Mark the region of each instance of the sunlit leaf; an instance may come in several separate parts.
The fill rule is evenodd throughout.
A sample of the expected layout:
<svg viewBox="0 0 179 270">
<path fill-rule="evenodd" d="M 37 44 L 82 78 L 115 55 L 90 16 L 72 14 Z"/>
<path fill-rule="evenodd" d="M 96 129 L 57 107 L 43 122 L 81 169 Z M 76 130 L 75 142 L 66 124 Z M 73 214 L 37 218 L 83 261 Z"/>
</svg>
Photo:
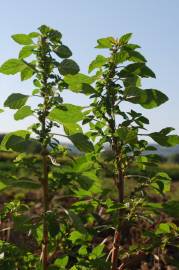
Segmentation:
<svg viewBox="0 0 179 270">
<path fill-rule="evenodd" d="M 54 265 L 55 265 L 63 269 L 66 269 L 67 263 L 68 265 L 69 257 L 67 256 L 63 256 L 55 260 Z"/>
<path fill-rule="evenodd" d="M 125 44 L 131 39 L 132 35 L 132 33 L 128 33 L 124 34 L 124 35 L 120 37 L 119 42 L 119 43 L 123 45 L 124 44 Z"/>
<path fill-rule="evenodd" d="M 20 59 L 10 59 L 5 62 L 4 62 L 0 68 L 0 73 L 2 73 L 8 75 L 13 75 L 17 73 L 22 71 L 26 66 Z"/>
<path fill-rule="evenodd" d="M 33 43 L 32 39 L 28 36 L 30 35 L 22 34 L 14 34 L 16 35 L 12 35 L 12 39 L 16 42 L 22 45 L 29 45 Z"/>
<path fill-rule="evenodd" d="M 114 45 L 113 44 L 115 41 L 113 37 L 108 37 L 106 38 L 102 38 L 97 40 L 98 46 L 97 44 L 96 48 L 110 48 Z"/>
<path fill-rule="evenodd" d="M 101 55 L 98 55 L 95 60 L 94 60 L 90 63 L 88 71 L 89 73 L 93 71 L 94 69 L 102 67 L 107 61 L 109 59 Z"/>
<path fill-rule="evenodd" d="M 31 78 L 34 74 L 34 70 L 32 68 L 28 67 L 24 68 L 21 72 L 21 81 L 23 81 Z"/>
<path fill-rule="evenodd" d="M 64 129 L 64 130 L 67 135 L 71 135 L 76 133 L 80 133 L 82 132 L 82 128 L 76 123 L 66 123 L 63 125 Z"/>
<path fill-rule="evenodd" d="M 24 46 L 19 53 L 19 58 L 22 59 L 26 58 L 32 55 L 33 51 L 36 47 L 35 45 L 31 45 L 27 46 Z"/>
<path fill-rule="evenodd" d="M 170 224 L 168 223 L 160 223 L 158 227 L 155 232 L 155 234 L 158 234 L 156 235 L 161 234 L 166 234 L 171 232 Z"/>
<path fill-rule="evenodd" d="M 84 74 L 79 73 L 75 75 L 68 75 L 64 77 L 64 81 L 68 84 L 70 90 L 74 91 L 75 92 L 79 92 L 83 90 L 84 90 L 83 92 L 85 93 L 85 85 L 89 85 L 93 83 L 95 79 L 94 77 L 90 77 Z"/>
<path fill-rule="evenodd" d="M 33 112 L 30 106 L 24 106 L 20 108 L 14 115 L 14 119 L 17 120 L 21 120 L 33 114 Z"/>
<path fill-rule="evenodd" d="M 58 108 L 54 108 L 50 113 L 48 116 L 48 117 L 50 120 L 58 122 L 65 125 L 65 124 L 70 123 L 75 123 L 81 121 L 83 117 L 83 115 L 82 111 L 83 107 L 70 104 L 63 104 L 63 105 L 62 109 Z"/>
</svg>

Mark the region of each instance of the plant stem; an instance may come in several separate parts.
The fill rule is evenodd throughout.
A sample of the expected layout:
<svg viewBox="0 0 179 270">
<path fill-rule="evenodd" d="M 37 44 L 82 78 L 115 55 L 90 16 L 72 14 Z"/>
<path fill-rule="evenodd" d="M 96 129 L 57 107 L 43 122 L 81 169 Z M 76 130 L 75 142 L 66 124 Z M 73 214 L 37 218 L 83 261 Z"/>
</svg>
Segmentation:
<svg viewBox="0 0 179 270">
<path fill-rule="evenodd" d="M 48 268 L 48 224 L 46 218 L 46 214 L 48 210 L 48 169 L 47 156 L 45 152 L 46 152 L 44 148 L 44 153 L 42 154 L 43 164 L 43 175 L 44 173 L 43 181 L 42 186 L 43 184 L 43 212 L 44 216 L 43 223 L 43 238 L 42 255 L 42 260 L 43 270 L 47 270 Z"/>
<path fill-rule="evenodd" d="M 41 124 L 41 132 L 40 139 L 42 146 L 42 153 L 41 151 L 42 158 L 42 162 L 43 178 L 42 182 L 43 194 L 43 229 L 42 250 L 42 269 L 44 270 L 48 270 L 48 228 L 47 213 L 49 209 L 48 182 L 48 161 L 47 157 L 48 153 L 47 145 L 48 131 L 46 126 L 46 122 L 48 113 L 48 104 L 49 98 L 47 88 L 48 90 L 48 85 L 47 80 L 48 82 L 49 68 L 46 53 L 46 38 L 42 36 L 39 43 L 40 47 L 39 58 L 39 65 L 41 72 L 41 80 L 42 86 L 41 91 L 41 95 L 43 99 L 43 108 L 41 112 L 40 110 L 39 120 Z"/>
<path fill-rule="evenodd" d="M 118 195 L 119 203 L 121 203 L 121 205 L 124 201 L 124 178 L 123 173 L 121 168 L 118 168 Z"/>
<path fill-rule="evenodd" d="M 122 222 L 121 222 L 123 215 L 123 209 L 119 209 L 118 211 L 119 223 L 119 227 L 118 225 L 115 231 L 113 245 L 113 250 L 111 258 L 111 264 L 112 262 L 111 270 L 117 270 L 118 256 L 121 239 L 122 233 Z M 118 168 L 118 177 L 117 182 L 118 196 L 118 200 L 121 205 L 124 201 L 124 177 L 120 163 L 119 161 Z"/>
<path fill-rule="evenodd" d="M 44 141 L 46 137 L 46 98 L 44 98 L 44 108 L 41 125 L 42 125 L 42 135 L 43 143 L 42 156 L 43 176 L 42 186 L 43 190 L 43 232 L 42 251 L 42 260 L 43 270 L 47 270 L 48 268 L 48 227 L 47 216 L 47 212 L 49 208 L 48 191 L 48 166 L 47 151 L 47 147 L 45 143 L 44 145 Z"/>
<path fill-rule="evenodd" d="M 115 68 L 116 70 L 115 60 L 113 60 L 114 57 L 116 52 L 117 52 L 118 48 L 116 46 L 113 51 L 112 55 L 112 60 L 110 68 L 109 76 L 108 80 L 107 91 L 109 93 L 110 97 L 110 105 L 111 107 L 109 111 L 110 117 L 109 126 L 111 130 L 112 140 L 112 150 L 115 154 L 115 159 L 117 170 L 117 177 L 115 176 L 115 182 L 118 192 L 118 202 L 122 204 L 123 204 L 124 200 L 124 178 L 121 161 L 122 144 L 120 144 L 117 140 L 116 135 L 115 137 L 116 127 L 115 110 L 114 110 L 116 99 L 116 95 L 114 91 L 113 90 L 113 84 L 111 84 L 112 81 L 116 73 Z M 118 212 L 118 217 L 119 223 L 115 231 L 113 243 L 113 246 L 111 260 L 111 270 L 117 270 L 118 266 L 118 256 L 121 239 L 122 231 L 121 232 L 122 222 L 121 222 L 123 215 L 123 209 L 119 209 Z M 117 103 L 119 104 L 121 101 Z"/>
<path fill-rule="evenodd" d="M 112 267 L 111 265 L 111 270 L 117 270 L 118 253 L 119 251 L 120 238 L 120 234 L 119 230 L 116 229 L 115 231 L 113 245 L 113 249 L 111 257 L 111 261 Z"/>
</svg>

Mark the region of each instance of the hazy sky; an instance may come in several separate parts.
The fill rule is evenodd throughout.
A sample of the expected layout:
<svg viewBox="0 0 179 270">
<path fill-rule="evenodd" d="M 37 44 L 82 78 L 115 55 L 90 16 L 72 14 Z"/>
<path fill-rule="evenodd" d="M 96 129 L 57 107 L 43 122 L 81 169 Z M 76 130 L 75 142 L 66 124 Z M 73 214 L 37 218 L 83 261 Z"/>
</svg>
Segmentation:
<svg viewBox="0 0 179 270">
<path fill-rule="evenodd" d="M 46 24 L 57 29 L 63 33 L 63 41 L 74 51 L 73 58 L 79 63 L 82 72 L 87 72 L 87 66 L 96 54 L 103 52 L 93 48 L 95 47 L 97 38 L 112 36 L 118 37 L 127 32 L 133 32 L 133 42 L 141 45 L 143 53 L 148 60 L 148 66 L 153 69 L 157 76 L 157 80 L 145 80 L 144 86 L 150 88 L 155 88 L 161 90 L 168 95 L 170 100 L 165 105 L 153 110 L 141 110 L 151 121 L 150 130 L 158 130 L 167 126 L 174 126 L 179 134 L 179 122 L 178 118 L 179 106 L 179 4 L 179 0 L 109 0 L 32 0 L 28 1 L 20 0 L 1 0 L 0 7 L 0 32 L 1 36 L 0 49 L 0 64 L 8 59 L 17 57 L 20 46 L 12 41 L 11 35 L 17 33 L 27 33 L 35 30 L 42 24 Z M 31 86 L 30 82 L 20 82 L 19 76 L 6 76 L 0 74 L 0 104 L 1 108 L 6 97 L 13 92 L 30 93 Z M 0 115 L 0 132 L 10 131 L 19 129 L 23 129 L 32 122 L 32 117 L 25 121 L 14 122 L 12 112 L 7 109 L 6 112 Z M 79 104 L 88 104 L 88 100 L 82 96 L 81 97 L 67 93 L 65 96 L 67 101 Z"/>
</svg>

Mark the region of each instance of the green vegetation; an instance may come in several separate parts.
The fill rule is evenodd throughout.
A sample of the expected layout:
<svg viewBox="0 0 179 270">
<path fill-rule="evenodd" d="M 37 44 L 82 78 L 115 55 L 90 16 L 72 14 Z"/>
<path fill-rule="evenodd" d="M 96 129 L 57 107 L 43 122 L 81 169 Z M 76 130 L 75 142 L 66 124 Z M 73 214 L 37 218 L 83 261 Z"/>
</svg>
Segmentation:
<svg viewBox="0 0 179 270">
<path fill-rule="evenodd" d="M 72 58 L 72 52 L 62 41 L 62 33 L 43 24 L 35 33 L 13 35 L 12 39 L 22 46 L 18 58 L 9 59 L 0 66 L 0 73 L 7 75 L 20 74 L 21 81 L 31 79 L 33 84 L 31 96 L 24 93 L 13 93 L 4 101 L 4 107 L 14 110 L 14 121 L 20 121 L 32 115 L 34 121 L 28 129 L 15 131 L 5 135 L 1 142 L 0 173 L 0 186 L 2 197 L 1 216 L 0 269 L 23 270 L 65 270 L 109 270 L 164 269 L 168 269 L 169 266 L 178 267 L 179 241 L 179 200 L 170 193 L 171 177 L 175 167 L 177 174 L 178 165 L 164 163 L 155 153 L 156 148 L 148 144 L 148 137 L 162 146 L 169 147 L 179 144 L 179 136 L 172 133 L 173 128 L 167 127 L 158 132 L 148 133 L 147 128 L 149 121 L 142 113 L 135 111 L 135 104 L 149 110 L 160 106 L 168 100 L 168 96 L 156 89 L 142 89 L 143 78 L 155 78 L 155 74 L 147 65 L 147 60 L 139 51 L 140 46 L 129 42 L 133 34 L 128 33 L 117 39 L 110 37 L 98 39 L 96 49 L 106 49 L 108 54 L 97 56 L 89 66 L 89 75 L 82 74 L 77 63 Z M 63 99 L 63 93 L 67 90 L 89 96 L 89 106 L 85 107 L 67 103 Z M 76 155 L 61 143 L 61 137 L 66 137 L 82 154 Z M 39 100 L 36 107 L 27 105 L 30 98 Z M 111 151 L 106 155 L 103 150 L 107 144 Z M 87 125 L 88 133 L 83 131 L 83 125 Z M 130 109 L 122 109 L 127 102 Z M 172 188 L 177 188 L 175 182 Z"/>
</svg>

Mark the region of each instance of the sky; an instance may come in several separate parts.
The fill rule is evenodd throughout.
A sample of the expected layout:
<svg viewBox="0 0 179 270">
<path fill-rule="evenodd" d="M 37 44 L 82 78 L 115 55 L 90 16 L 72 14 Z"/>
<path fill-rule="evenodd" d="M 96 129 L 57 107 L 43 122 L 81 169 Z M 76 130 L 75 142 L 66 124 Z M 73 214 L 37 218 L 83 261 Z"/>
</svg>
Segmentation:
<svg viewBox="0 0 179 270">
<path fill-rule="evenodd" d="M 152 110 L 146 110 L 138 108 L 144 115 L 150 119 L 149 131 L 158 131 L 165 127 L 170 126 L 175 128 L 178 135 L 179 133 L 179 122 L 178 118 L 179 106 L 179 4 L 178 0 L 117 0 L 32 0 L 28 1 L 20 0 L 1 0 L 0 11 L 0 64 L 10 58 L 17 58 L 20 46 L 11 39 L 11 35 L 19 33 L 28 33 L 36 30 L 40 25 L 45 24 L 62 32 L 63 36 L 63 42 L 70 47 L 73 53 L 73 58 L 80 66 L 81 72 L 86 73 L 89 63 L 94 59 L 97 54 L 102 54 L 104 51 L 95 49 L 96 40 L 100 38 L 110 36 L 119 37 L 123 34 L 129 32 L 133 33 L 132 42 L 141 45 L 141 51 L 148 60 L 147 65 L 156 73 L 157 79 L 145 79 L 143 86 L 147 88 L 154 88 L 162 91 L 169 97 L 169 101 L 160 107 Z M 29 94 L 33 88 L 31 82 L 21 82 L 18 75 L 12 76 L 8 76 L 0 74 L 0 108 L 2 108 L 5 100 L 12 92 L 19 92 L 25 94 Z M 25 120 L 15 122 L 13 119 L 13 111 L 7 108 L 0 116 L 0 133 L 12 131 L 20 129 L 25 129 L 34 121 L 31 117 Z M 87 98 L 82 95 L 77 95 L 67 92 L 64 101 L 86 106 L 89 102 Z M 129 103 L 127 109 L 131 109 Z"/>
</svg>

